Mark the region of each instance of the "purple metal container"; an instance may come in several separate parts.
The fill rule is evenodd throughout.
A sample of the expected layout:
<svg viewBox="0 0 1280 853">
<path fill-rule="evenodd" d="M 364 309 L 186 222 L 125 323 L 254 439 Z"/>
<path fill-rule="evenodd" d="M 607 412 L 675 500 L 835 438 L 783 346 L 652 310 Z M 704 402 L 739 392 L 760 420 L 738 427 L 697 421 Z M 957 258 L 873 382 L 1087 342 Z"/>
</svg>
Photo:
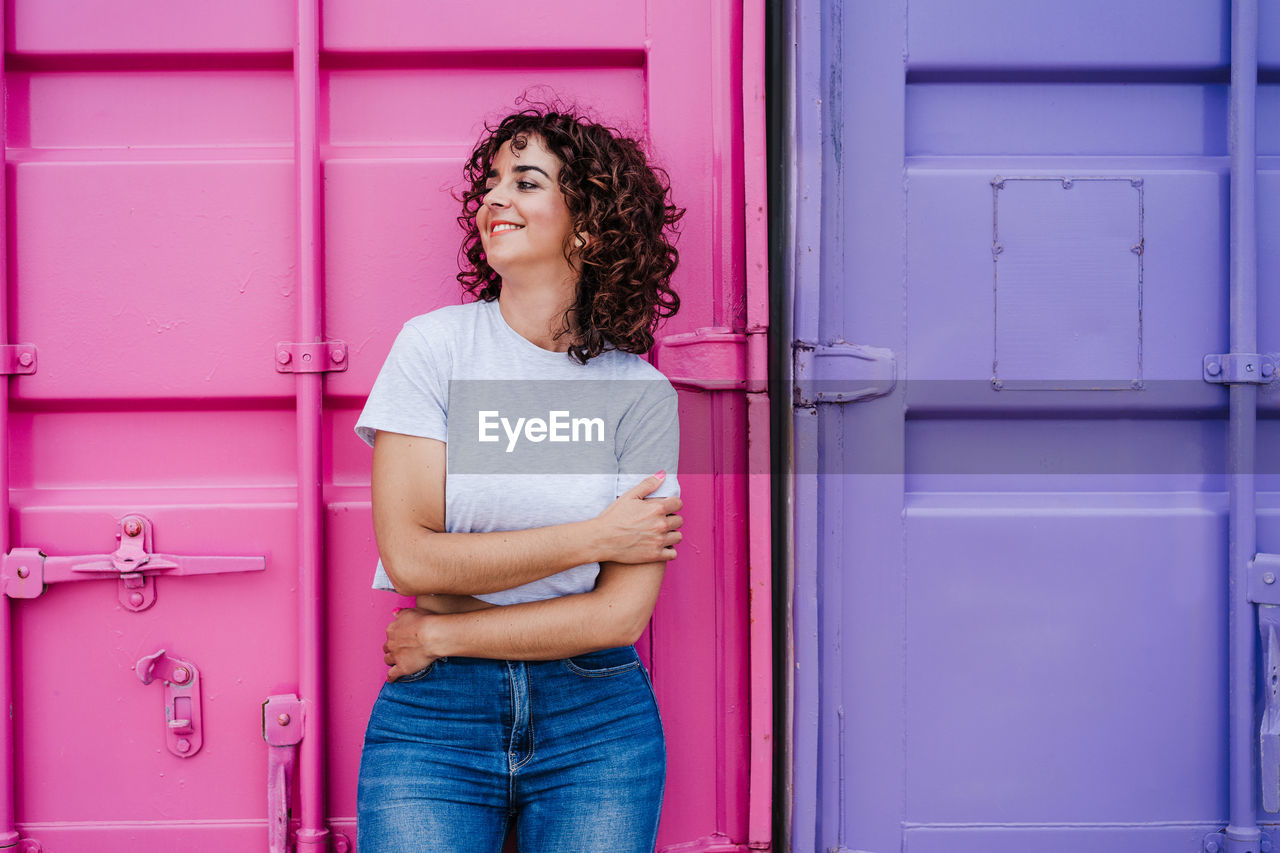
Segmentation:
<svg viewBox="0 0 1280 853">
<path fill-rule="evenodd" d="M 1215 850 L 1254 853 L 1269 849 L 1275 818 L 1258 808 L 1280 803 L 1280 693 L 1260 734 L 1255 666 L 1271 681 L 1271 661 L 1256 646 L 1258 604 L 1270 625 L 1267 553 L 1280 549 L 1275 361 L 1280 344 L 1280 249 L 1272 239 L 1280 212 L 1280 23 L 1274 6 L 1227 8 L 1188 2 L 973 3 L 794 0 L 784 18 L 789 131 L 785 262 L 793 388 L 790 580 L 790 838 L 792 850 L 932 853 Z M 1253 396 L 1257 401 L 1256 461 L 1251 455 Z"/>
</svg>

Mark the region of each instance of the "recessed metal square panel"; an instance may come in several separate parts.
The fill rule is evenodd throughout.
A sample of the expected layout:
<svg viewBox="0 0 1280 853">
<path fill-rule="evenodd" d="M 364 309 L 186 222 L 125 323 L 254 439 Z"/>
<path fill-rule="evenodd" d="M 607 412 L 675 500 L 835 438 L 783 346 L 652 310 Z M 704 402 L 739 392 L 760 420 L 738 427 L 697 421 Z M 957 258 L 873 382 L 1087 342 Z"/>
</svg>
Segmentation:
<svg viewBox="0 0 1280 853">
<path fill-rule="evenodd" d="M 1092 177 L 997 177 L 992 180 L 994 204 L 993 248 L 995 331 L 992 385 L 998 390 L 1101 390 L 1140 389 L 1142 384 L 1142 301 L 1143 203 L 1141 179 Z"/>
</svg>

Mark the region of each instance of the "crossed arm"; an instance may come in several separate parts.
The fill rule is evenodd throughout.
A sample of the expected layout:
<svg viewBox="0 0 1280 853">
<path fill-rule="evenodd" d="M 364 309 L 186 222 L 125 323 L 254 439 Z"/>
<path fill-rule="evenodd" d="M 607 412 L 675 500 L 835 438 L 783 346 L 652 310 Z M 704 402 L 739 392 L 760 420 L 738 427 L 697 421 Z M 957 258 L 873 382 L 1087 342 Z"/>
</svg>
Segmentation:
<svg viewBox="0 0 1280 853">
<path fill-rule="evenodd" d="M 418 607 L 400 611 L 388 628 L 384 649 L 389 681 L 423 668 L 436 658 L 450 655 L 527 660 L 554 659 L 636 642 L 652 612 L 667 561 L 675 557 L 674 545 L 681 540 L 680 498 L 642 499 L 661 483 L 653 476 L 617 500 L 593 520 L 525 530 L 489 533 L 444 533 L 445 444 L 435 440 L 379 431 L 375 440 L 372 483 L 375 532 L 382 562 L 397 592 L 418 596 Z M 602 569 L 591 592 L 524 604 L 494 607 L 469 596 L 506 589 L 585 563 L 599 561 Z"/>
</svg>

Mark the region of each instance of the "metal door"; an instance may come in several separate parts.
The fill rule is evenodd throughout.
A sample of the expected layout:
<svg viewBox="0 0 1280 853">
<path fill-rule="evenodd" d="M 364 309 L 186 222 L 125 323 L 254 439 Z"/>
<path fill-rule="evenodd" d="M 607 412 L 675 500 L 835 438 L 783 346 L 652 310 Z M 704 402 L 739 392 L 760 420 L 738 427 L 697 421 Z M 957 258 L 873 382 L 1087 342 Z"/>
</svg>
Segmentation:
<svg viewBox="0 0 1280 853">
<path fill-rule="evenodd" d="M 763 248 L 763 185 L 748 190 L 744 177 L 762 162 L 761 7 L 669 2 L 432 4 L 376 2 L 178 4 L 141 0 L 115 4 L 18 0 L 4 15 L 7 297 L 3 364 L 7 378 L 8 506 L 3 580 L 13 714 L 0 795 L 0 850 L 353 850 L 356 773 L 364 724 L 382 678 L 381 635 L 399 598 L 368 589 L 376 555 L 369 518 L 368 453 L 351 428 L 397 329 L 408 317 L 458 300 L 454 187 L 484 120 L 500 117 L 523 97 L 562 97 L 648 138 L 688 212 L 680 241 L 682 313 L 664 329 L 663 368 L 681 377 L 687 545 L 670 572 L 644 650 L 655 678 L 672 756 L 660 846 L 710 851 L 769 846 L 768 484 L 745 476 L 751 440 L 767 448 L 767 413 L 762 364 L 744 357 L 765 334 Z"/>
<path fill-rule="evenodd" d="M 1257 757 L 1257 725 L 1246 706 L 1246 744 L 1228 733 L 1228 593 L 1243 575 L 1228 582 L 1228 484 L 1227 417 L 1226 362 L 1209 362 L 1238 348 L 1228 333 L 1230 4 L 1122 2 L 799 2 L 786 15 L 793 122 L 787 257 L 795 379 L 794 452 L 792 850 L 930 852 L 1259 850 L 1262 841 L 1214 836 L 1228 820 L 1229 741 Z M 1262 3 L 1258 116 L 1258 355 L 1277 350 L 1276 159 L 1277 9 Z M 1276 551 L 1275 386 L 1259 387 L 1258 551 Z M 1246 655 L 1257 630 L 1245 627 Z M 1251 163 L 1237 177 L 1252 185 Z"/>
</svg>

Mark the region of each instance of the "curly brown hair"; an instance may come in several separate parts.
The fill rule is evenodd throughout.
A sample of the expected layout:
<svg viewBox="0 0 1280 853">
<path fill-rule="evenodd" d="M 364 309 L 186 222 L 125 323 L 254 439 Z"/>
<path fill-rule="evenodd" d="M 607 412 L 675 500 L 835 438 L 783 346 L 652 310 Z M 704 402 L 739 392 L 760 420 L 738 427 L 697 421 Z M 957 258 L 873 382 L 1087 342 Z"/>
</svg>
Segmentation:
<svg viewBox="0 0 1280 853">
<path fill-rule="evenodd" d="M 669 282 L 679 260 L 673 239 L 684 210 L 671 204 L 669 179 L 665 171 L 650 165 L 639 143 L 611 128 L 591 121 L 572 111 L 532 107 L 513 114 L 487 129 L 463 168 L 469 186 L 460 197 L 463 207 L 458 220 L 465 233 L 461 251 L 462 271 L 456 276 L 467 292 L 483 302 L 498 299 L 502 279 L 487 263 L 475 217 L 483 202 L 492 161 L 506 141 L 519 151 L 535 136 L 561 163 L 558 182 L 572 221 L 570 233 L 591 235 L 584 247 L 565 246 L 566 260 L 576 251 L 580 276 L 574 301 L 565 313 L 561 335 L 573 333 L 575 340 L 567 352 L 581 364 L 611 348 L 642 355 L 652 348 L 658 320 L 676 314 L 681 302 Z"/>
</svg>

